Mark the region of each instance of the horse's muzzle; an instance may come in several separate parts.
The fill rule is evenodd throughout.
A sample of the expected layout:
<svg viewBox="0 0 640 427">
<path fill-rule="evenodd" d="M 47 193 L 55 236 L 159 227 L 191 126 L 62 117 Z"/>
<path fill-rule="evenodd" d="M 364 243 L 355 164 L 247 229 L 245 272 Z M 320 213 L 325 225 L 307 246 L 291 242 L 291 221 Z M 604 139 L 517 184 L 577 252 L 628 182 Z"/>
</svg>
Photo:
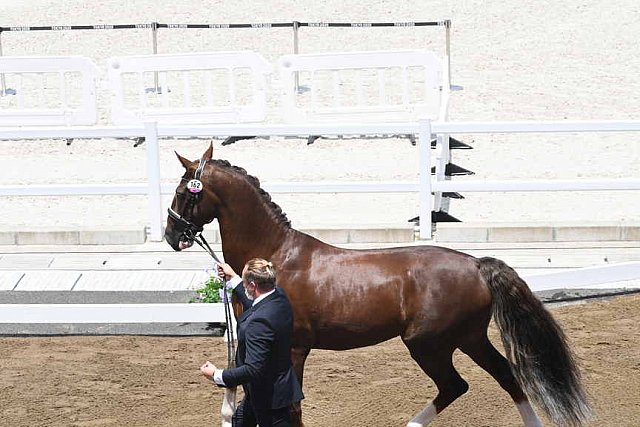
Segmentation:
<svg viewBox="0 0 640 427">
<path fill-rule="evenodd" d="M 189 248 L 193 245 L 194 241 L 192 240 L 180 240 L 178 244 L 179 250 L 183 250 Z"/>
</svg>

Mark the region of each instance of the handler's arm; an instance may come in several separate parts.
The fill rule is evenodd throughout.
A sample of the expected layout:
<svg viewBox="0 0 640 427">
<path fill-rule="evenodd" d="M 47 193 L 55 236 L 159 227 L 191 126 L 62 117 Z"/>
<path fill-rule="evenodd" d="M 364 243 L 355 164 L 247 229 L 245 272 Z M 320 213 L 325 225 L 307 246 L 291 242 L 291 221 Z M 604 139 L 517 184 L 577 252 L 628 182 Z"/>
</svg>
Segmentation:
<svg viewBox="0 0 640 427">
<path fill-rule="evenodd" d="M 222 378 L 226 387 L 234 387 L 257 379 L 265 375 L 271 353 L 275 339 L 275 332 L 273 328 L 266 319 L 262 318 L 250 319 L 246 329 L 246 353 L 245 362 L 242 366 L 223 370 L 222 374 Z"/>
</svg>

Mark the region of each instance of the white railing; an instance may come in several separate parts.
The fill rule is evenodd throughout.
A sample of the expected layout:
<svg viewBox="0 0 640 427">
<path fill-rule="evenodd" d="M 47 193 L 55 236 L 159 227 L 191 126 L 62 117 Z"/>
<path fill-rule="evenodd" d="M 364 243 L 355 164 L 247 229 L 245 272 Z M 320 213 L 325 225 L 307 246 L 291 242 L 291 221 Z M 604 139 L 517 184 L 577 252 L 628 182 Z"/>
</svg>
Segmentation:
<svg viewBox="0 0 640 427">
<path fill-rule="evenodd" d="M 198 323 L 217 322 L 224 323 L 224 304 L 186 303 L 169 303 L 167 304 L 0 304 L 0 323 L 18 323 L 22 324 L 41 323 L 145 323 Z"/>
<path fill-rule="evenodd" d="M 223 303 L 204 304 L 169 303 L 167 304 L 0 304 L 0 324 L 64 324 L 135 323 L 225 323 L 224 307 Z M 554 289 L 588 289 L 596 287 L 600 289 L 623 288 L 628 290 L 640 288 L 640 284 L 632 283 L 626 286 L 625 282 L 640 279 L 640 262 L 628 262 L 618 264 L 580 268 L 557 272 L 522 275 L 532 291 L 536 292 Z"/>
<path fill-rule="evenodd" d="M 91 125 L 97 122 L 96 89 L 98 69 L 90 59 L 82 57 L 0 57 L 0 72 L 16 89 L 15 96 L 0 96 L 0 126 L 23 125 L 31 126 L 40 125 Z M 56 90 L 55 96 L 49 96 L 44 92 Z M 52 104 L 51 99 L 56 100 Z"/>
<path fill-rule="evenodd" d="M 146 137 L 148 181 L 144 183 L 106 185 L 102 186 L 81 184 L 40 186 L 0 185 L 0 195 L 105 194 L 147 194 L 149 200 L 150 240 L 158 241 L 162 240 L 162 223 L 161 194 L 171 194 L 174 190 L 174 184 L 163 186 L 160 182 L 158 137 L 221 136 L 230 135 L 249 136 L 346 135 L 392 134 L 418 134 L 420 159 L 419 182 L 387 182 L 365 183 L 352 182 L 334 183 L 311 182 L 305 183 L 281 183 L 265 184 L 265 190 L 272 192 L 361 192 L 418 191 L 420 204 L 420 237 L 428 240 L 431 236 L 431 212 L 434 205 L 432 192 L 457 191 L 576 191 L 615 190 L 640 190 L 640 179 L 632 178 L 601 180 L 584 179 L 553 181 L 548 180 L 532 181 L 515 180 L 505 181 L 445 181 L 436 176 L 432 178 L 430 172 L 431 159 L 430 142 L 432 135 L 446 135 L 450 133 L 535 132 L 595 132 L 640 131 L 640 121 L 540 122 L 433 122 L 422 120 L 417 122 L 389 123 L 270 125 L 255 124 L 227 125 L 157 126 L 154 122 L 135 127 L 41 128 L 0 128 L 0 139 L 96 138 L 121 137 Z"/>
<path fill-rule="evenodd" d="M 265 119 L 267 112 L 267 77 L 271 72 L 271 65 L 259 54 L 250 51 L 180 54 L 150 55 L 118 57 L 109 59 L 108 70 L 111 90 L 113 94 L 112 113 L 112 123 L 121 125 L 138 124 L 147 119 L 169 124 L 261 122 Z"/>
<path fill-rule="evenodd" d="M 148 145 L 148 183 L 113 186 L 42 186 L 29 188 L 22 192 L 15 186 L 0 187 L 0 194 L 22 195 L 47 194 L 148 194 L 150 202 L 151 239 L 161 239 L 161 217 L 156 213 L 162 191 L 160 187 L 156 143 L 158 136 L 197 136 L 308 135 L 337 135 L 385 133 L 411 133 L 418 117 L 446 121 L 449 95 L 448 57 L 442 61 L 431 52 L 418 50 L 294 55 L 286 55 L 279 61 L 283 79 L 280 90 L 284 122 L 301 121 L 307 125 L 290 126 L 261 124 L 252 128 L 240 124 L 264 121 L 267 115 L 267 78 L 272 68 L 260 55 L 250 51 L 132 56 L 111 58 L 108 65 L 109 86 L 112 97 L 111 121 L 120 126 L 83 128 L 55 128 L 35 130 L 27 128 L 3 128 L 0 138 L 5 139 L 144 137 Z M 94 124 L 96 119 L 95 67 L 90 60 L 80 58 L 87 69 L 83 74 L 82 92 L 85 105 L 79 110 L 57 112 L 52 122 L 51 114 L 39 115 L 32 109 L 4 111 L 5 116 L 14 120 L 3 124 L 10 126 Z M 19 58 L 0 62 L 0 71 L 17 69 L 30 71 L 36 74 L 49 69 L 40 64 L 51 62 L 48 67 L 71 70 L 79 67 L 77 58 Z M 435 164 L 436 175 L 443 178 L 450 155 L 447 138 L 438 137 L 438 148 Z M 171 124 L 193 125 L 221 123 L 212 134 L 205 128 L 193 130 L 168 128 Z M 314 128 L 321 133 L 313 133 L 313 123 L 326 122 L 329 117 L 338 122 L 358 124 Z M 355 184 L 341 191 L 384 191 L 375 185 Z M 319 80 L 326 72 L 332 82 L 326 93 L 320 95 Z M 309 79 L 310 94 L 298 92 L 300 73 Z M 381 127 L 361 127 L 362 123 L 392 123 L 397 121 L 408 123 Z M 435 211 L 440 210 L 442 193 L 436 193 L 433 203 Z M 394 187 L 394 191 L 406 189 L 406 185 L 397 188 L 397 183 L 386 183 L 385 188 Z M 372 90 L 377 93 L 365 101 L 363 93 Z M 340 87 L 344 84 L 352 86 L 352 94 Z M 153 127 L 150 122 L 158 122 L 161 134 Z M 31 94 L 44 99 L 37 89 Z M 352 72 L 350 80 L 340 73 Z M 331 106 L 321 105 L 329 99 Z M 252 129 L 248 135 L 243 129 Z"/>
<path fill-rule="evenodd" d="M 48 115 L 40 116 L 25 108 L 16 124 L 24 127 L 0 127 L 0 139 L 17 139 L 146 138 L 148 180 L 142 183 L 103 185 L 72 184 L 31 186 L 0 185 L 0 195 L 111 194 L 146 194 L 149 200 L 150 239 L 156 241 L 162 239 L 162 222 L 161 195 L 173 193 L 173 186 L 162 186 L 160 182 L 158 138 L 170 137 L 344 135 L 410 134 L 419 136 L 419 182 L 347 183 L 276 183 L 264 185 L 269 192 L 419 192 L 420 237 L 424 239 L 431 237 L 431 212 L 440 210 L 443 192 L 468 191 L 505 191 L 640 190 L 640 180 L 634 178 L 611 180 L 514 181 L 446 181 L 445 168 L 449 160 L 449 134 L 548 132 L 600 132 L 640 130 L 640 121 L 542 122 L 447 122 L 449 96 L 447 60 L 442 61 L 426 51 L 382 51 L 284 56 L 280 62 L 284 83 L 281 94 L 285 114 L 306 119 L 299 124 L 244 123 L 263 119 L 266 113 L 264 83 L 270 67 L 259 55 L 252 52 L 233 52 L 121 57 L 110 60 L 109 71 L 114 97 L 113 114 L 116 119 L 129 125 L 80 127 L 69 126 L 95 116 L 95 65 L 82 58 L 0 58 L 0 70 L 22 72 L 44 73 L 54 70 L 62 74 L 75 70 L 81 73 L 83 99 L 86 104 L 86 117 L 79 111 L 63 108 L 52 123 L 68 125 L 64 127 L 26 127 L 49 124 Z M 329 101 L 343 96 L 340 78 L 335 74 L 346 70 L 355 71 L 355 106 L 346 106 L 339 102 L 328 109 L 321 105 L 316 86 L 317 74 L 330 73 Z M 188 71 L 223 71 L 228 78 L 225 83 L 229 106 L 214 109 L 213 83 L 210 74 L 204 77 L 203 103 L 197 104 Z M 234 70 L 248 69 L 253 83 L 247 93 L 250 101 L 245 111 L 237 104 L 237 87 Z M 299 73 L 309 73 L 310 94 L 298 93 L 292 77 Z M 183 72 L 181 85 L 167 87 L 167 73 Z M 370 105 L 363 103 L 358 94 L 368 87 L 377 93 Z M 399 99 L 395 103 L 389 101 L 389 84 L 393 80 Z M 323 122 L 322 117 L 337 112 L 339 118 L 330 123 Z M 154 85 L 152 97 L 147 90 L 156 73 L 160 83 Z M 300 96 L 311 98 L 311 103 L 300 109 Z M 436 155 L 432 156 L 429 141 L 436 136 Z M 417 79 L 410 79 L 411 67 L 418 67 Z M 374 79 L 367 84 L 362 81 L 362 72 Z M 395 68 L 397 77 L 391 80 L 387 74 Z M 181 105 L 175 105 L 175 94 L 181 98 Z M 409 90 L 416 82 L 421 89 L 414 91 Z M 430 169 L 435 164 L 435 177 L 431 178 Z M 10 116 L 14 111 L 0 109 L 0 119 L 4 110 Z M 374 122 L 365 120 L 368 114 L 376 118 Z M 133 76 L 126 86 L 128 74 Z"/>
<path fill-rule="evenodd" d="M 430 51 L 411 51 L 363 52 L 348 52 L 317 54 L 285 55 L 279 61 L 283 91 L 282 105 L 284 119 L 288 122 L 322 122 L 349 119 L 366 122 L 379 121 L 404 121 L 422 118 L 438 119 L 442 115 L 443 99 L 448 100 L 449 87 L 446 81 L 448 74 L 446 57 L 443 62 Z"/>
</svg>

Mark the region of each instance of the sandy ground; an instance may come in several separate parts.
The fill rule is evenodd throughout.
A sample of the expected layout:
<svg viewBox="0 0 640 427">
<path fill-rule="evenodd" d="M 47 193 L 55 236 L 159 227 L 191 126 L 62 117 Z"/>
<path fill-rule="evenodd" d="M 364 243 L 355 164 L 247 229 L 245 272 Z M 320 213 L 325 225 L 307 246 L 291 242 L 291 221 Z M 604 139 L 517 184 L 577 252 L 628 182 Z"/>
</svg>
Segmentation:
<svg viewBox="0 0 640 427">
<path fill-rule="evenodd" d="M 188 338 L 158 337 L 67 337 L 40 337 L 0 338 L 0 417 L 5 425 L 14 427 L 61 426 L 189 426 L 218 425 L 222 393 L 199 375 L 198 366 L 207 358 L 222 366 L 226 360 L 226 347 L 221 338 L 198 337 Z M 344 426 L 402 426 L 435 395 L 436 389 L 413 362 L 398 338 L 376 346 L 343 352 L 313 350 L 308 360 L 305 379 L 304 421 L 308 427 Z M 634 427 L 640 425 L 640 407 L 636 398 L 640 393 L 640 331 L 637 326 L 640 321 L 640 296 L 627 296 L 604 301 L 554 308 L 553 312 L 564 328 L 580 361 L 586 386 L 596 413 L 596 418 L 591 425 L 601 427 Z M 470 384 L 471 390 L 451 406 L 434 422 L 432 426 L 522 426 L 514 406 L 507 396 L 491 378 L 465 356 L 456 353 L 455 362 L 461 374 Z M 492 342 L 499 342 L 492 326 Z"/>
<path fill-rule="evenodd" d="M 640 61 L 638 2 L 621 0 L 606 5 L 584 0 L 524 4 L 516 1 L 489 4 L 480 1 L 382 2 L 334 1 L 312 3 L 300 1 L 232 2 L 147 0 L 83 2 L 77 0 L 0 2 L 0 26 L 141 23 L 220 23 L 313 21 L 338 22 L 452 20 L 452 83 L 465 88 L 453 94 L 450 111 L 451 120 L 489 120 L 636 119 L 640 106 L 640 84 L 636 76 Z M 637 133 L 594 134 L 458 135 L 475 149 L 453 151 L 453 162 L 475 172 L 480 179 L 589 178 L 637 177 L 640 170 L 640 146 Z M 275 138 L 241 142 L 224 148 L 215 140 L 216 155 L 238 164 L 266 182 L 334 180 L 417 180 L 417 149 L 404 138 L 358 139 L 322 139 L 307 147 L 305 138 Z M 75 141 L 70 147 L 61 141 L 0 141 L 0 184 L 141 182 L 145 180 L 144 147 L 132 148 L 132 141 Z M 565 192 L 557 193 L 465 193 L 466 199 L 452 201 L 449 213 L 467 222 L 639 222 L 640 200 L 636 192 Z M 144 197 L 89 196 L 85 197 L 3 197 L 0 204 L 3 214 L 0 229 L 51 228 L 139 227 L 147 223 L 147 203 Z M 367 194 L 363 195 L 273 195 L 298 228 L 310 224 L 404 223 L 418 212 L 417 194 Z M 61 32 L 3 32 L 2 43 L 4 55 L 82 55 L 92 58 L 104 73 L 107 57 L 151 52 L 150 30 L 113 30 Z M 300 52 L 413 48 L 425 48 L 444 53 L 444 32 L 443 28 L 414 28 L 302 29 L 300 35 Z M 258 51 L 271 62 L 293 50 L 291 29 L 201 30 L 168 29 L 159 32 L 159 53 L 248 49 Z M 162 181 L 174 183 L 182 172 L 173 150 L 195 159 L 206 149 L 206 140 L 168 140 L 161 143 Z M 100 123 L 108 123 L 109 105 L 101 94 Z"/>
</svg>

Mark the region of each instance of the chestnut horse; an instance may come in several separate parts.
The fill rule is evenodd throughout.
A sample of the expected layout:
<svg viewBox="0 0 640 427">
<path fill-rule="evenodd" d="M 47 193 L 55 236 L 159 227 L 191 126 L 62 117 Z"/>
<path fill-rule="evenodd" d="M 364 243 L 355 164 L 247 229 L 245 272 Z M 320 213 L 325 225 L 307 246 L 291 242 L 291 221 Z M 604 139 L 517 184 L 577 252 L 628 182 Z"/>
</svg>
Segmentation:
<svg viewBox="0 0 640 427">
<path fill-rule="evenodd" d="M 224 259 L 238 272 L 247 260 L 257 257 L 271 260 L 277 268 L 278 282 L 290 298 L 295 317 L 292 357 L 297 378 L 302 384 L 305 359 L 312 348 L 342 350 L 373 345 L 400 335 L 415 362 L 437 385 L 438 395 L 406 425 L 413 427 L 428 425 L 444 409 L 468 390 L 468 385 L 452 365 L 452 354 L 458 348 L 490 374 L 512 398 L 526 426 L 542 426 L 541 422 L 529 402 L 529 397 L 555 425 L 583 426 L 590 417 L 590 409 L 580 379 L 580 374 L 561 328 L 514 270 L 495 258 L 478 258 L 450 249 L 426 245 L 386 249 L 352 250 L 331 246 L 292 228 L 286 216 L 260 186 L 258 179 L 224 160 L 212 160 L 212 146 L 195 162 L 177 156 L 186 170 L 171 205 L 165 235 L 167 242 L 177 251 L 189 247 L 204 225 L 218 218 Z M 487 330 L 492 313 L 499 328 L 507 358 L 503 357 L 488 339 Z M 294 425 L 302 425 L 300 407 L 294 409 Z M 200 179 L 193 194 L 194 176 Z"/>
</svg>

